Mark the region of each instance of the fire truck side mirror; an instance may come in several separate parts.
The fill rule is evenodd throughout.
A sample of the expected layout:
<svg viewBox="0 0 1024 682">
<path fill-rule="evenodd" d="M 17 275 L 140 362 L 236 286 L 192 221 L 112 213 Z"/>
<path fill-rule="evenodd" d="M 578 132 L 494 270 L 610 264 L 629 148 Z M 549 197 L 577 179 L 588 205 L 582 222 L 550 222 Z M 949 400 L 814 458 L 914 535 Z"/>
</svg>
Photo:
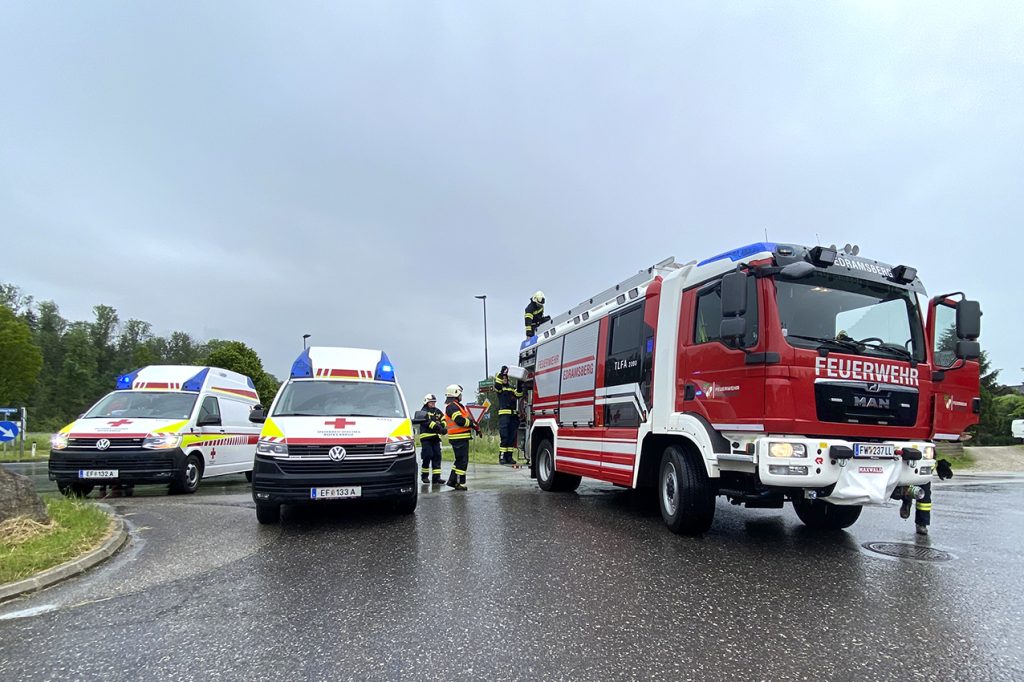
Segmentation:
<svg viewBox="0 0 1024 682">
<path fill-rule="evenodd" d="M 962 340 L 962 339 L 957 342 L 955 349 L 955 354 L 958 359 L 967 360 L 977 360 L 980 356 L 980 344 L 976 341 Z"/>
<path fill-rule="evenodd" d="M 980 337 L 982 312 L 978 301 L 964 299 L 958 302 L 956 309 L 956 331 L 958 338 L 970 341 L 974 341 Z"/>
<path fill-rule="evenodd" d="M 720 327 L 720 339 L 728 345 L 733 345 L 738 346 L 746 334 L 747 326 L 747 322 L 746 318 L 741 317 L 723 318 Z"/>
<path fill-rule="evenodd" d="M 747 309 L 747 274 L 739 272 L 732 272 L 723 276 L 721 283 L 721 294 L 722 314 L 723 318 L 739 317 L 745 314 Z"/>
<path fill-rule="evenodd" d="M 411 421 L 414 424 L 420 424 L 424 423 L 428 421 L 428 416 L 426 411 L 422 410 L 417 410 L 414 415 Z"/>
</svg>

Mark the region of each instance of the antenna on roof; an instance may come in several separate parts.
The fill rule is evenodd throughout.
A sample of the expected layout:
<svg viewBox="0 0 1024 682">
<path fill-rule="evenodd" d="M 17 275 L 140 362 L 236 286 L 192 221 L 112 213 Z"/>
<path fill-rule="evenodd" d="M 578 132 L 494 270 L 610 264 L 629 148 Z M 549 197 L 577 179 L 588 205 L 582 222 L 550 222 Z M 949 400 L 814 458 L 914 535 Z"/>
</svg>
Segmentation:
<svg viewBox="0 0 1024 682">
<path fill-rule="evenodd" d="M 819 247 L 821 244 L 820 235 L 817 233 L 815 233 L 816 241 L 816 243 Z"/>
<path fill-rule="evenodd" d="M 768 233 L 767 228 L 764 228 L 764 232 L 765 242 L 768 242 Z"/>
</svg>

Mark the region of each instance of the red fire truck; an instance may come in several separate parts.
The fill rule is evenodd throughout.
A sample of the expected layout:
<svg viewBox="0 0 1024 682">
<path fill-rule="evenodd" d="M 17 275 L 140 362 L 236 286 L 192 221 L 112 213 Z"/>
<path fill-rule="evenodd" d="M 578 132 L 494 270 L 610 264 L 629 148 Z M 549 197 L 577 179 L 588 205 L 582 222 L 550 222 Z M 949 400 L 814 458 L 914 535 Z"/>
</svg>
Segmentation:
<svg viewBox="0 0 1024 682">
<path fill-rule="evenodd" d="M 697 262 L 662 261 L 552 319 L 520 348 L 520 365 L 528 371 L 524 441 L 534 476 L 544 491 L 573 491 L 584 477 L 656 492 L 665 523 L 676 533 L 700 534 L 712 525 L 717 495 L 753 508 L 781 508 L 788 498 L 805 525 L 833 530 L 853 525 L 865 504 L 886 504 L 898 487 L 929 482 L 935 465 L 934 440 L 958 440 L 965 429 L 978 421 L 980 306 L 958 292 L 928 299 L 914 268 L 862 258 L 857 247 L 806 247 L 790 244 L 756 243 Z"/>
</svg>

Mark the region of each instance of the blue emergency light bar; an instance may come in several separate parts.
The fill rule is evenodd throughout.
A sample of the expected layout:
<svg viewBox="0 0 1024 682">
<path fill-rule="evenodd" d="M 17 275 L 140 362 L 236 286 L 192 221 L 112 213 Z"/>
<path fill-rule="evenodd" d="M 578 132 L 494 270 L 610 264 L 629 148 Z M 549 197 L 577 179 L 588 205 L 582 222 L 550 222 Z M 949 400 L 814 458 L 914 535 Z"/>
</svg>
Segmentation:
<svg viewBox="0 0 1024 682">
<path fill-rule="evenodd" d="M 777 243 L 767 242 L 760 242 L 751 244 L 726 252 L 717 255 L 704 260 L 698 263 L 698 267 L 720 260 L 728 258 L 733 262 L 736 262 L 750 256 L 763 252 L 774 252 L 777 246 Z"/>
<path fill-rule="evenodd" d="M 140 370 L 135 370 L 135 371 L 117 376 L 115 390 L 126 390 L 132 388 Z"/>
<path fill-rule="evenodd" d="M 182 384 L 182 390 L 192 392 L 200 392 L 209 372 L 209 368 L 205 368 Z"/>
<path fill-rule="evenodd" d="M 379 361 L 375 370 L 374 379 L 380 381 L 395 381 L 395 375 L 394 368 L 385 352 L 381 352 L 381 360 Z"/>
<path fill-rule="evenodd" d="M 309 354 L 309 349 L 306 349 L 294 362 L 291 369 L 291 378 L 309 378 L 313 376 L 311 360 Z"/>
</svg>

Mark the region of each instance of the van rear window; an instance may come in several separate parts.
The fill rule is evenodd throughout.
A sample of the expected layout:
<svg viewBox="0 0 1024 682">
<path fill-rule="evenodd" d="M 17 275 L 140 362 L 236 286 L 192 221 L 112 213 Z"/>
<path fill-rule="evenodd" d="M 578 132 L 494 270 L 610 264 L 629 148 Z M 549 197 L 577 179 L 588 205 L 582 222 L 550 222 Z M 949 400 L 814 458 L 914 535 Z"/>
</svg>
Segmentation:
<svg viewBox="0 0 1024 682">
<path fill-rule="evenodd" d="M 397 388 L 394 384 L 386 383 L 335 381 L 314 381 L 290 381 L 282 390 L 272 416 L 357 416 L 395 418 L 405 418 L 406 414 Z"/>
</svg>

